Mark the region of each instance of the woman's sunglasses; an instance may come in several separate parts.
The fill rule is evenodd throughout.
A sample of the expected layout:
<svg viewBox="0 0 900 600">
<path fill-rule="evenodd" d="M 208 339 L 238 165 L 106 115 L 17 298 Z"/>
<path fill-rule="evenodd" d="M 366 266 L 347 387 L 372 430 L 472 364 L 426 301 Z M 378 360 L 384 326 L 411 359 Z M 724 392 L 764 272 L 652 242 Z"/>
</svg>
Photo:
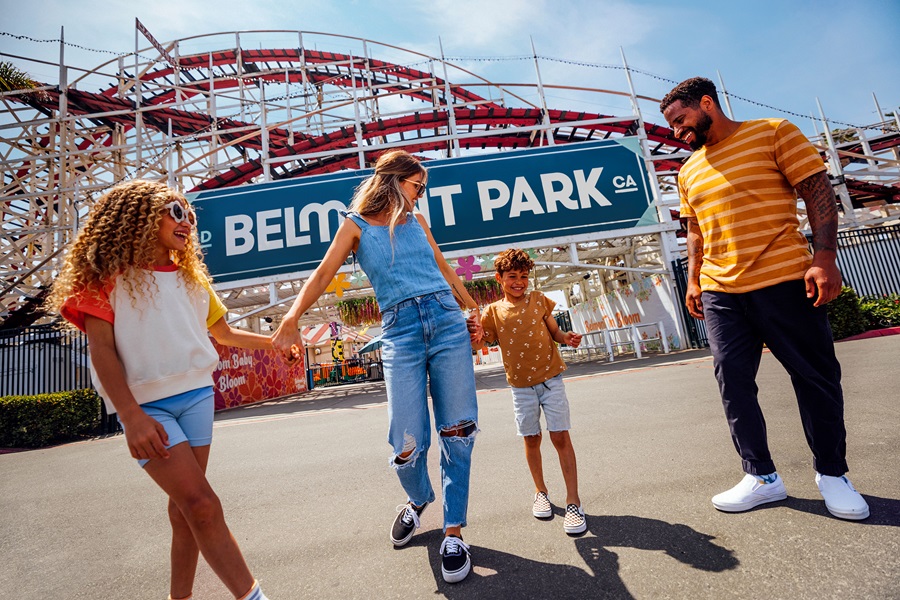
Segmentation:
<svg viewBox="0 0 900 600">
<path fill-rule="evenodd" d="M 196 225 L 196 216 L 194 212 L 191 208 L 185 208 L 179 201 L 173 201 L 163 206 L 169 210 L 169 215 L 179 224 L 186 220 L 193 226 Z"/>
<path fill-rule="evenodd" d="M 426 184 L 421 182 L 416 181 L 409 179 L 404 179 L 402 180 L 413 184 L 417 186 L 417 197 L 421 197 L 424 193 L 426 189 Z"/>
</svg>

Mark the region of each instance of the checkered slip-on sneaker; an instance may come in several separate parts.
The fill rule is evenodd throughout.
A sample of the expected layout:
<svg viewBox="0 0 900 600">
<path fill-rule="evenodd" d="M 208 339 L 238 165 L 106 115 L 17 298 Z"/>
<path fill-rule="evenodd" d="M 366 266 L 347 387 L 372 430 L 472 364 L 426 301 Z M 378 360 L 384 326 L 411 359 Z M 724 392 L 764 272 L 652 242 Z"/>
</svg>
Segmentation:
<svg viewBox="0 0 900 600">
<path fill-rule="evenodd" d="M 578 534 L 583 532 L 587 529 L 587 525 L 583 510 L 580 506 L 573 504 L 567 504 L 564 522 L 564 529 L 567 534 Z"/>
<path fill-rule="evenodd" d="M 549 500 L 547 493 L 543 492 L 537 492 L 535 495 L 533 505 L 533 516 L 537 518 L 548 518 L 552 516 L 552 506 Z"/>
</svg>

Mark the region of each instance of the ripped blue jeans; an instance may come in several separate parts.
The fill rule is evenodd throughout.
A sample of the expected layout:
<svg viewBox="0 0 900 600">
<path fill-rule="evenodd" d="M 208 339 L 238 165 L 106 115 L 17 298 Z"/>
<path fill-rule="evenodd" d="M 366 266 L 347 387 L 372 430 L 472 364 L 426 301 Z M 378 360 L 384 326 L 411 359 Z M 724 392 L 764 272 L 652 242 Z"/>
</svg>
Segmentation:
<svg viewBox="0 0 900 600">
<path fill-rule="evenodd" d="M 431 393 L 435 427 L 438 432 L 441 452 L 440 464 L 445 528 L 466 525 L 471 458 L 477 426 L 477 404 L 472 353 L 464 316 L 450 291 L 433 293 L 404 300 L 382 313 L 382 354 L 388 400 L 389 432 L 388 440 L 393 450 L 390 460 L 410 501 L 419 506 L 436 499 L 427 469 L 427 454 L 432 436 L 427 391 Z"/>
</svg>

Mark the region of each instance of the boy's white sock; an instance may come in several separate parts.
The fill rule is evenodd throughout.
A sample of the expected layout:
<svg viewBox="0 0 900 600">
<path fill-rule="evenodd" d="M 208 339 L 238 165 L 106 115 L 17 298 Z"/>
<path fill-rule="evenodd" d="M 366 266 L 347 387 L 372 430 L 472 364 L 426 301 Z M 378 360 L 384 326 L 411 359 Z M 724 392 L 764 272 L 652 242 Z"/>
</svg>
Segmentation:
<svg viewBox="0 0 900 600">
<path fill-rule="evenodd" d="M 262 592 L 258 581 L 255 581 L 253 586 L 250 591 L 238 600 L 269 600 Z"/>
</svg>

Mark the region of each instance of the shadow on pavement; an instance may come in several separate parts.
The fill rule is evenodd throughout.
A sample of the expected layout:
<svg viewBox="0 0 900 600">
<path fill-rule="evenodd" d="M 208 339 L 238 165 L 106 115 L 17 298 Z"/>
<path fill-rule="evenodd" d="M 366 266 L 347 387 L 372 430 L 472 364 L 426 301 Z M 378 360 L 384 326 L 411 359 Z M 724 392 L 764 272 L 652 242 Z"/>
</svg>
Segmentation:
<svg viewBox="0 0 900 600">
<path fill-rule="evenodd" d="M 526 598 L 562 600 L 566 599 L 601 598 L 629 599 L 633 598 L 619 575 L 619 559 L 613 548 L 620 547 L 661 552 L 696 569 L 712 572 L 722 572 L 736 568 L 740 563 L 732 551 L 713 543 L 714 537 L 680 524 L 672 524 L 659 520 L 633 516 L 588 516 L 589 533 L 597 533 L 573 540 L 576 548 L 592 573 L 572 565 L 546 563 L 483 547 L 472 546 L 473 570 L 465 581 L 457 584 L 446 584 L 441 576 L 439 551 L 442 535 L 440 530 L 429 531 L 413 538 L 412 545 L 427 546 L 430 563 L 439 593 L 449 598 Z"/>
<path fill-rule="evenodd" d="M 862 494 L 870 509 L 870 517 L 861 521 L 848 521 L 857 522 L 863 525 L 874 525 L 900 527 L 900 499 L 885 498 Z M 827 510 L 824 503 L 821 499 L 802 499 L 789 496 L 782 504 L 787 507 L 797 511 L 840 520 L 830 514 Z"/>
</svg>

